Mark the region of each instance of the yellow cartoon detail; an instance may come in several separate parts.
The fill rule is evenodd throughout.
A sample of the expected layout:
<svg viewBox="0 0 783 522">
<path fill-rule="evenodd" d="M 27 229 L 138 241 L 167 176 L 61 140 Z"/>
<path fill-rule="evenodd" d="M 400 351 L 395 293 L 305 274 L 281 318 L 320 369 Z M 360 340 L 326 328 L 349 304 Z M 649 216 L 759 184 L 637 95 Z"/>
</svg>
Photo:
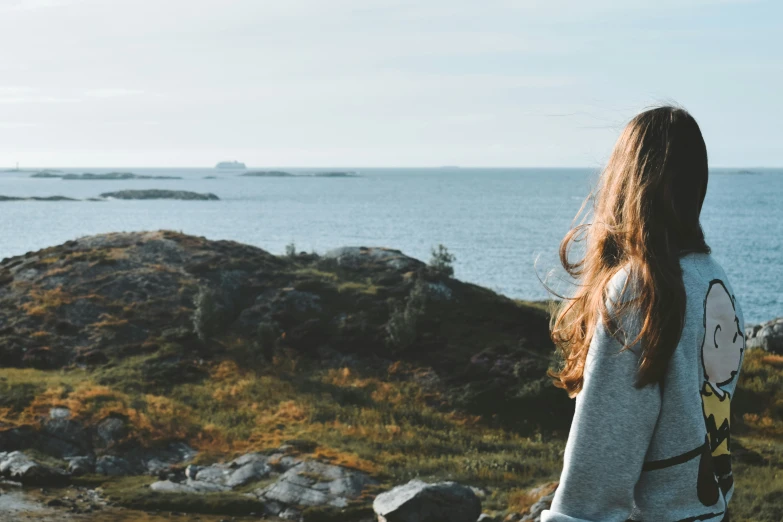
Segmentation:
<svg viewBox="0 0 783 522">
<path fill-rule="evenodd" d="M 730 402 L 731 398 L 728 393 L 719 394 L 714 390 L 709 382 L 705 382 L 701 392 L 704 416 L 710 443 L 710 447 L 713 457 L 730 454 Z"/>
<path fill-rule="evenodd" d="M 719 489 L 725 496 L 734 484 L 731 466 L 730 408 L 731 397 L 729 391 L 739 370 L 745 345 L 742 325 L 735 309 L 734 301 L 723 282 L 717 279 L 710 282 L 704 304 L 704 322 L 705 332 L 702 344 L 702 361 L 704 373 L 704 379 L 700 392 L 706 431 L 705 448 L 700 465 L 697 491 L 703 504 L 711 505 L 718 501 Z"/>
</svg>

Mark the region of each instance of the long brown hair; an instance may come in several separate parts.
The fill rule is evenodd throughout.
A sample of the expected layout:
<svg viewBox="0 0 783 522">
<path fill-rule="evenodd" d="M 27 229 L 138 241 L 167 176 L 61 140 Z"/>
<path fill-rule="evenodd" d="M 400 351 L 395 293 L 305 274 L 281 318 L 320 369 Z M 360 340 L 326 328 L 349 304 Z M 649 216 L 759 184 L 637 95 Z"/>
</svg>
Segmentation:
<svg viewBox="0 0 783 522">
<path fill-rule="evenodd" d="M 671 356 L 679 341 L 684 324 L 686 297 L 679 260 L 685 252 L 709 252 L 699 220 L 708 182 L 708 167 L 706 146 L 696 120 L 682 108 L 663 106 L 640 113 L 629 122 L 622 133 L 600 178 L 596 195 L 589 195 L 576 217 L 582 216 L 581 224 L 575 225 L 563 239 L 560 246 L 560 260 L 564 268 L 578 282 L 574 296 L 564 298 L 551 323 L 551 338 L 562 353 L 564 361 L 561 370 L 549 372 L 557 387 L 564 388 L 572 398 L 581 390 L 586 356 L 600 316 L 609 333 L 621 339 L 625 349 L 640 343 L 642 351 L 636 381 L 638 387 L 661 381 Z M 611 304 L 611 317 L 607 309 L 607 285 L 614 275 L 625 267 L 630 272 L 626 283 L 634 286 L 633 299 Z M 617 336 L 619 319 L 632 308 L 639 316 L 640 333 L 633 339 Z M 573 262 L 568 257 L 573 244 L 585 241 L 584 257 Z"/>
</svg>

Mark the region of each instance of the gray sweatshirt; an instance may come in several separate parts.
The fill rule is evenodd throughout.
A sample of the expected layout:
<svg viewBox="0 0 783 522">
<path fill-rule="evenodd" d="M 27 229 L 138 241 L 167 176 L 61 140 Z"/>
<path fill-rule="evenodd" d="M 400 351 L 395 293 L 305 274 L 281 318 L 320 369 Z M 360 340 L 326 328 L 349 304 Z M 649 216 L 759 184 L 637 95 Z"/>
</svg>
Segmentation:
<svg viewBox="0 0 783 522">
<path fill-rule="evenodd" d="M 684 329 L 678 345 L 670 360 L 663 383 L 638 389 L 634 387 L 640 352 L 638 345 L 627 350 L 599 324 L 590 346 L 585 366 L 583 387 L 576 399 L 576 410 L 565 451 L 562 476 L 550 510 L 543 512 L 541 522 L 718 521 L 724 520 L 734 484 L 731 468 L 730 404 L 736 385 L 745 347 L 743 315 L 724 272 L 710 254 L 690 253 L 680 258 L 687 299 Z M 610 282 L 608 306 L 632 294 L 631 285 L 620 295 L 629 271 L 623 268 Z M 632 340 L 639 331 L 638 316 L 628 316 L 621 324 Z"/>
</svg>

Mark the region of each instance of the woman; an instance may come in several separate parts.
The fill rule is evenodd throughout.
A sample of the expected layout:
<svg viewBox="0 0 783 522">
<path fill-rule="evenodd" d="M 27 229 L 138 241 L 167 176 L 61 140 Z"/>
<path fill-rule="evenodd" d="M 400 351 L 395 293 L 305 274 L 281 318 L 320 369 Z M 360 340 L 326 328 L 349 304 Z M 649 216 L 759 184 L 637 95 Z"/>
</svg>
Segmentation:
<svg viewBox="0 0 783 522">
<path fill-rule="evenodd" d="M 564 268 L 580 282 L 574 296 L 564 299 L 552 322 L 551 336 L 565 359 L 561 370 L 552 373 L 555 383 L 576 398 L 576 410 L 565 452 L 562 476 L 550 510 L 543 512 L 542 522 L 617 521 L 728 521 L 727 506 L 734 490 L 730 459 L 730 401 L 735 389 L 745 346 L 743 317 L 725 273 L 711 255 L 698 219 L 708 185 L 707 149 L 696 121 L 684 109 L 663 106 L 639 114 L 626 126 L 601 177 L 590 224 L 577 225 L 562 241 L 559 254 Z M 585 240 L 584 257 L 573 262 L 568 258 L 571 245 Z"/>
</svg>

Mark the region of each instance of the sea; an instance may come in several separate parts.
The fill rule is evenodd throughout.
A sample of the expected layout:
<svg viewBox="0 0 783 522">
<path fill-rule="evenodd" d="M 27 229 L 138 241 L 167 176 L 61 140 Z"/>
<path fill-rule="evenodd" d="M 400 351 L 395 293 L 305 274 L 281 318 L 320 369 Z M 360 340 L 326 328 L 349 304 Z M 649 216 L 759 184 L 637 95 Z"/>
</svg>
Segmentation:
<svg viewBox="0 0 783 522">
<path fill-rule="evenodd" d="M 339 170 L 357 172 L 357 177 L 241 177 L 243 171 L 208 168 L 62 168 L 63 173 L 131 172 L 140 175 L 182 177 L 176 180 L 68 180 L 30 177 L 38 168 L 0 172 L 0 195 L 23 197 L 63 196 L 80 199 L 92 198 L 106 192 L 128 189 L 172 189 L 217 194 L 219 201 L 126 200 L 58 202 L 20 201 L 0 202 L 0 258 L 22 254 L 83 236 L 108 232 L 168 229 L 215 239 L 227 239 L 247 243 L 281 255 L 292 242 L 298 251 L 322 253 L 339 246 L 379 246 L 393 248 L 427 262 L 433 247 L 443 244 L 455 257 L 455 276 L 511 297 L 529 300 L 547 299 L 549 287 L 566 295 L 574 288 L 558 265 L 557 254 L 560 240 L 572 225 L 575 214 L 598 179 L 599 169 L 496 168 L 368 168 L 312 169 L 277 167 L 251 170 L 282 170 L 297 174 Z M 730 279 L 748 324 L 763 322 L 783 314 L 783 169 L 712 169 L 702 219 L 708 243 Z"/>
</svg>

